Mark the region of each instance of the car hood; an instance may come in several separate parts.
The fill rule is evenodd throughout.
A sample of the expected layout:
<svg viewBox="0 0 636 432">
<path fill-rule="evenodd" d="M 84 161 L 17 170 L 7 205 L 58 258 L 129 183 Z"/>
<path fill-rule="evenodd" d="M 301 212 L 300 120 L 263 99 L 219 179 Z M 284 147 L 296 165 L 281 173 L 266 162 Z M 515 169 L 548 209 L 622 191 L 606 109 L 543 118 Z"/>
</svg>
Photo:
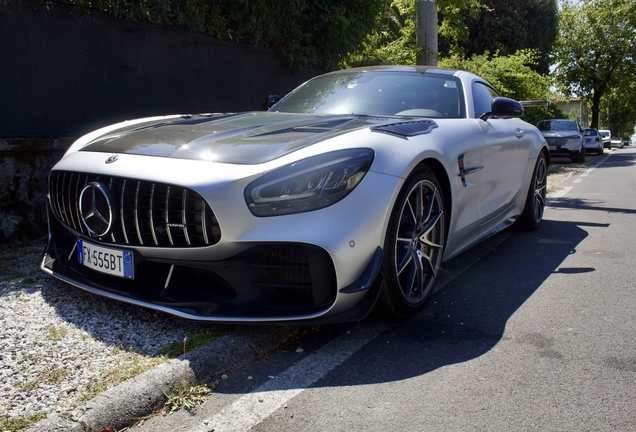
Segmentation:
<svg viewBox="0 0 636 432">
<path fill-rule="evenodd" d="M 270 161 L 302 148 L 344 133 L 358 129 L 403 121 L 397 118 L 362 117 L 350 115 L 338 115 L 324 116 L 286 113 L 248 112 L 249 113 L 184 116 L 176 119 L 156 120 L 121 128 L 92 140 L 82 147 L 81 151 L 101 152 L 116 154 L 130 154 L 223 162 L 237 164 L 256 164 Z"/>
</svg>

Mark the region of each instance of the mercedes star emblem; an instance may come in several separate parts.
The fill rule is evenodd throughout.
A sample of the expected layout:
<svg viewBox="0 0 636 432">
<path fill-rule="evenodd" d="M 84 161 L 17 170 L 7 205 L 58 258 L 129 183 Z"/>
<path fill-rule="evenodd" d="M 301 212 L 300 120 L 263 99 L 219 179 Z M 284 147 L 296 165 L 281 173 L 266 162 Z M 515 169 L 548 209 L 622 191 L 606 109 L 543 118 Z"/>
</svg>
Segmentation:
<svg viewBox="0 0 636 432">
<path fill-rule="evenodd" d="M 113 201 L 107 188 L 99 182 L 94 181 L 87 184 L 83 189 L 79 197 L 79 204 L 81 219 L 92 237 L 101 237 L 108 234 L 113 224 L 113 217 L 114 213 L 112 205 Z"/>
<path fill-rule="evenodd" d="M 118 160 L 118 156 L 117 155 L 113 155 L 106 159 L 105 163 L 108 164 L 114 163 L 114 162 Z"/>
</svg>

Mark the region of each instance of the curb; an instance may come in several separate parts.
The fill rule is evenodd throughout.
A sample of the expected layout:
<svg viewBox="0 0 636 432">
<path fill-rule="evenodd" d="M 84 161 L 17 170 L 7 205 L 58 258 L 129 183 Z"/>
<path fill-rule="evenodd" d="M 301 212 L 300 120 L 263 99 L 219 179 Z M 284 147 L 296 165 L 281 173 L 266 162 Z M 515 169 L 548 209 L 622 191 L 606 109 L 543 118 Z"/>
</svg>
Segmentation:
<svg viewBox="0 0 636 432">
<path fill-rule="evenodd" d="M 54 413 L 27 429 L 28 432 L 50 432 L 57 431 L 80 432 L 108 430 L 119 430 L 132 425 L 138 420 L 158 410 L 164 405 L 165 399 L 164 391 L 170 391 L 167 383 L 176 384 L 184 380 L 191 385 L 204 382 L 211 382 L 217 376 L 244 365 L 254 360 L 261 355 L 281 345 L 302 332 L 303 327 L 284 327 L 263 327 L 240 329 L 234 333 L 225 335 L 218 339 L 181 357 L 155 367 L 143 373 L 101 393 L 81 406 L 68 413 Z"/>
</svg>

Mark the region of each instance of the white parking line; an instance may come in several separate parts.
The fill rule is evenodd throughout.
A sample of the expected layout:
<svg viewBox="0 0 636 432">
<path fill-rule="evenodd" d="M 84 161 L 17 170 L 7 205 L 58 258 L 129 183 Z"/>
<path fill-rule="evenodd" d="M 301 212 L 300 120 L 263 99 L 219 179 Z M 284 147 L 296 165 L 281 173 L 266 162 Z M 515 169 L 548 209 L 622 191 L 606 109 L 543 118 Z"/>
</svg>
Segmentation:
<svg viewBox="0 0 636 432">
<path fill-rule="evenodd" d="M 361 322 L 348 334 L 342 335 L 300 361 L 272 380 L 265 383 L 252 392 L 240 398 L 197 428 L 194 432 L 223 432 L 246 431 L 270 416 L 277 410 L 283 407 L 288 401 L 302 392 L 308 387 L 339 365 L 389 327 L 389 324 L 368 322 Z"/>
<path fill-rule="evenodd" d="M 564 187 L 564 188 L 558 191 L 551 194 L 550 197 L 551 198 L 560 198 L 566 195 L 573 187 Z"/>
</svg>

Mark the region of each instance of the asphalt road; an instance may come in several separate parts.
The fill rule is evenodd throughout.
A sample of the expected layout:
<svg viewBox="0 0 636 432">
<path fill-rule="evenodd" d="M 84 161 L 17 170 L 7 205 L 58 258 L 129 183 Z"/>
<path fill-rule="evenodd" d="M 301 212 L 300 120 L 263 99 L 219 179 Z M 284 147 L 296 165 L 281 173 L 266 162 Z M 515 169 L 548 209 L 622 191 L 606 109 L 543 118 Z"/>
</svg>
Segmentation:
<svg viewBox="0 0 636 432">
<path fill-rule="evenodd" d="M 239 369 L 218 384 L 205 403 L 192 413 L 184 411 L 147 418 L 135 431 L 363 431 L 636 431 L 636 255 L 636 148 L 628 147 L 596 159 L 561 184 L 557 197 L 550 200 L 541 229 L 530 234 L 507 230 L 443 266 L 444 274 L 427 308 L 409 322 L 390 322 L 371 317 L 355 325 L 323 326 L 266 358 Z"/>
</svg>

